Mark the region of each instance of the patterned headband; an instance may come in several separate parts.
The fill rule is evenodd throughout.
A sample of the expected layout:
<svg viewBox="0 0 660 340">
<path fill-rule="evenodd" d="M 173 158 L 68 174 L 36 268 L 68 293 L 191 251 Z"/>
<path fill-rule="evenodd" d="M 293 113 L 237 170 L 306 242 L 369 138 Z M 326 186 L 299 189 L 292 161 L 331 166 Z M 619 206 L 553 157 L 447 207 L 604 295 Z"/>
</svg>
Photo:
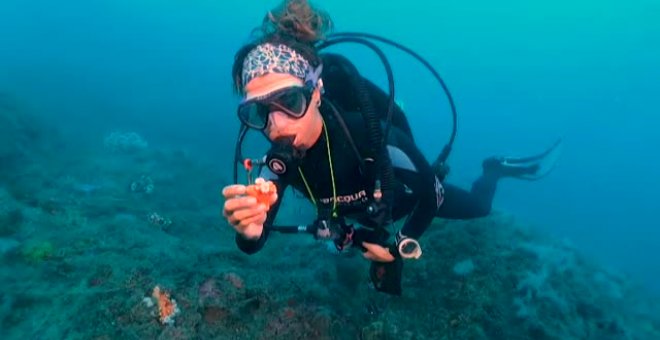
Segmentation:
<svg viewBox="0 0 660 340">
<path fill-rule="evenodd" d="M 304 80 L 312 70 L 310 63 L 299 53 L 284 44 L 274 45 L 270 43 L 266 43 L 258 46 L 248 53 L 243 63 L 242 82 L 243 88 L 250 81 L 255 78 L 270 73 L 285 73 L 290 74 Z"/>
</svg>

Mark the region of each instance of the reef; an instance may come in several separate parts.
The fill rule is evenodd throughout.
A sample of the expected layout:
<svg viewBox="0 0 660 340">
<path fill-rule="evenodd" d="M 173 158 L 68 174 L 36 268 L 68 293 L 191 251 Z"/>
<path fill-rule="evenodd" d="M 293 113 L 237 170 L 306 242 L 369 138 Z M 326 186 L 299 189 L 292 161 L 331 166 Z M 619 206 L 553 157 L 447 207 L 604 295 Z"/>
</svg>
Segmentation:
<svg viewBox="0 0 660 340">
<path fill-rule="evenodd" d="M 136 130 L 125 138 L 99 136 L 97 148 L 88 148 L 89 154 L 72 158 L 65 154 L 24 163 L 20 175 L 11 172 L 0 178 L 0 328 L 5 339 L 342 339 L 660 339 L 660 304 L 628 277 L 587 258 L 567 242 L 553 240 L 502 211 L 472 221 L 436 221 L 422 239 L 423 257 L 404 264 L 403 295 L 399 297 L 378 293 L 369 286 L 368 263 L 358 251 L 330 252 L 326 244 L 305 235 L 273 235 L 263 250 L 252 256 L 241 253 L 234 244 L 234 233 L 222 219 L 220 190 L 231 176 L 212 159 L 197 158 L 185 150 L 166 149 L 145 141 Z M 11 134 L 19 149 L 3 147 L 1 157 L 18 157 L 40 138 L 22 131 L 20 120 L 4 107 L 1 139 Z M 305 218 L 308 207 L 293 199 L 296 207 L 282 211 L 291 220 Z"/>
</svg>

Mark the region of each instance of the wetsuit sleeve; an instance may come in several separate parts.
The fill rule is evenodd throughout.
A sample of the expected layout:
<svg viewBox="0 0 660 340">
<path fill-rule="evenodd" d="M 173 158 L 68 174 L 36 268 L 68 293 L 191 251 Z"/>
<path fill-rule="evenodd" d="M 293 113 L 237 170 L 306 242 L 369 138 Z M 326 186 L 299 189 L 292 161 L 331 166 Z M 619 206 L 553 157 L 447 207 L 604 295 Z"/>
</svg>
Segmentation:
<svg viewBox="0 0 660 340">
<path fill-rule="evenodd" d="M 418 238 L 424 233 L 435 217 L 439 200 L 437 194 L 436 187 L 438 183 L 430 165 L 421 152 L 409 137 L 393 128 L 391 142 L 388 146 L 390 157 L 394 168 L 397 181 L 404 185 L 405 193 L 399 193 L 395 196 L 406 202 L 394 202 L 395 210 L 402 209 L 411 211 L 400 232 L 409 237 Z"/>
<path fill-rule="evenodd" d="M 262 249 L 268 238 L 270 230 L 267 226 L 272 225 L 275 219 L 284 195 L 284 192 L 287 186 L 284 182 L 280 180 L 273 174 L 267 170 L 261 172 L 260 177 L 273 181 L 277 188 L 278 195 L 278 199 L 271 207 L 268 213 L 264 226 L 263 232 L 260 238 L 256 240 L 252 240 L 244 238 L 238 233 L 236 233 L 235 240 L 237 245 L 240 250 L 247 254 L 253 254 Z"/>
</svg>

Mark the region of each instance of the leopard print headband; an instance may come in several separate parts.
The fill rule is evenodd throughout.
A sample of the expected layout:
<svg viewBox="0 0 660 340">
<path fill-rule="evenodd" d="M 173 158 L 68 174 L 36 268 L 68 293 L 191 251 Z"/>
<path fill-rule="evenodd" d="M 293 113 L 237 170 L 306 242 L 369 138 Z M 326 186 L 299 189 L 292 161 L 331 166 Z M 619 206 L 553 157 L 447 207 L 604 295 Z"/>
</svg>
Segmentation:
<svg viewBox="0 0 660 340">
<path fill-rule="evenodd" d="M 275 45 L 270 43 L 266 43 L 258 46 L 248 53 L 243 62 L 242 81 L 243 88 L 254 78 L 270 73 L 285 73 L 290 74 L 304 80 L 312 70 L 310 63 L 299 53 L 284 44 Z"/>
</svg>

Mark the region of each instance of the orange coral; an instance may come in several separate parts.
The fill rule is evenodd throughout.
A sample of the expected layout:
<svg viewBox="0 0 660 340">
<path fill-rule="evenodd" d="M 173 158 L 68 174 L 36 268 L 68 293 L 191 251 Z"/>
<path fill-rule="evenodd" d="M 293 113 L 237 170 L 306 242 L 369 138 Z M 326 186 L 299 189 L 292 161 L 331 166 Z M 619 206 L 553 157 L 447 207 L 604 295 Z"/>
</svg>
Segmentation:
<svg viewBox="0 0 660 340">
<path fill-rule="evenodd" d="M 247 186 L 247 194 L 256 198 L 259 203 L 266 205 L 267 208 L 270 208 L 271 204 L 271 199 L 272 195 L 277 193 L 277 189 L 275 185 L 272 181 L 267 181 L 262 178 L 257 178 L 253 184 Z"/>
<path fill-rule="evenodd" d="M 179 309 L 175 300 L 171 299 L 169 293 L 161 290 L 159 286 L 155 286 L 153 290 L 152 296 L 156 299 L 158 303 L 159 315 L 159 319 L 162 324 L 172 324 L 174 321 L 174 316 L 179 313 Z"/>
</svg>

